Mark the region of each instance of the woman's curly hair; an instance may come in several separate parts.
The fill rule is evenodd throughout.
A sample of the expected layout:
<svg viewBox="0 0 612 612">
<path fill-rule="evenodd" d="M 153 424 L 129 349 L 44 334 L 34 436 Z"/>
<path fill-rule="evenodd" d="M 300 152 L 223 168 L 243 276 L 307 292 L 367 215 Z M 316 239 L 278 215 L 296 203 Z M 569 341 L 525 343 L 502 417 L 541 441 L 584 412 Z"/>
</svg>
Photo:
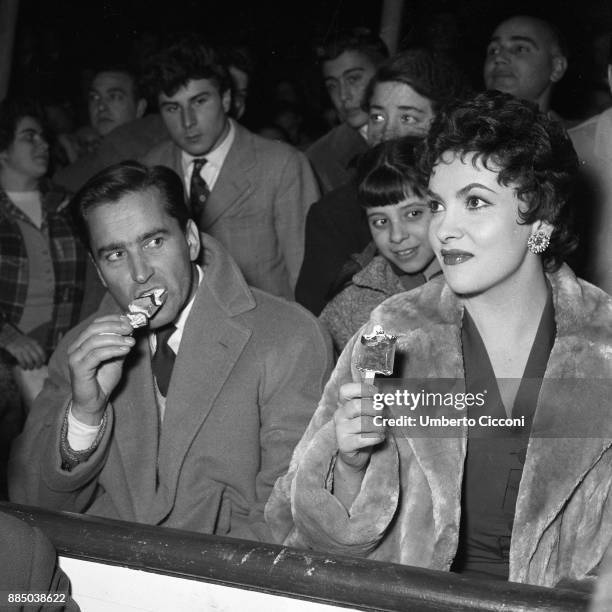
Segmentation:
<svg viewBox="0 0 612 612">
<path fill-rule="evenodd" d="M 542 255 L 545 271 L 556 271 L 577 245 L 577 239 L 572 229 L 573 217 L 571 202 L 578 172 L 578 158 L 570 140 L 561 124 L 544 113 L 533 103 L 516 99 L 511 95 L 495 91 L 487 91 L 450 108 L 435 119 L 420 152 L 420 168 L 425 177 L 429 177 L 435 165 L 439 163 L 446 152 L 458 154 L 462 160 L 470 157 L 473 164 L 480 162 L 488 169 L 498 173 L 498 182 L 502 185 L 515 187 L 517 197 L 527 205 L 526 211 L 519 211 L 520 220 L 527 225 L 542 219 L 554 226 L 549 247 Z"/>
</svg>

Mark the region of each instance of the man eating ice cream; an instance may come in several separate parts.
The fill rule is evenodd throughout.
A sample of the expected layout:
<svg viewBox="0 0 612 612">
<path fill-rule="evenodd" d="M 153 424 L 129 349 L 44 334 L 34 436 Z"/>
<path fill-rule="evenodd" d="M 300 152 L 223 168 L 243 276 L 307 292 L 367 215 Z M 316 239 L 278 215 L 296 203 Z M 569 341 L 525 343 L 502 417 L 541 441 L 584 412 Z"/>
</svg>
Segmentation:
<svg viewBox="0 0 612 612">
<path fill-rule="evenodd" d="M 259 540 L 272 540 L 263 520 L 263 508 L 276 478 L 286 472 L 291 453 L 311 417 L 330 369 L 330 351 L 317 322 L 298 306 L 247 286 L 234 261 L 212 237 L 199 233 L 185 205 L 182 181 L 172 170 L 159 166 L 148 168 L 132 161 L 110 167 L 91 179 L 74 198 L 73 205 L 89 244 L 90 252 L 108 292 L 96 314 L 66 334 L 50 362 L 50 375 L 15 446 L 9 471 L 11 500 L 106 517 Z"/>
</svg>

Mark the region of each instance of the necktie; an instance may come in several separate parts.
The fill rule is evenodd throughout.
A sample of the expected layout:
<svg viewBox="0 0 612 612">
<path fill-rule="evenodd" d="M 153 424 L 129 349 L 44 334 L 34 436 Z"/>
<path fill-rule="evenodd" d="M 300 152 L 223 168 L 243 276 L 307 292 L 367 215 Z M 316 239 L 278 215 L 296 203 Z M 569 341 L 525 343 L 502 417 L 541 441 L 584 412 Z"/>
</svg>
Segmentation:
<svg viewBox="0 0 612 612">
<path fill-rule="evenodd" d="M 152 370 L 156 380 L 158 389 L 163 396 L 166 397 L 169 384 L 176 355 L 168 345 L 168 341 L 170 337 L 176 330 L 175 325 L 169 325 L 156 332 L 157 345 L 155 353 L 151 361 Z"/>
<path fill-rule="evenodd" d="M 201 176 L 201 170 L 207 161 L 205 158 L 196 158 L 193 162 L 193 170 L 190 185 L 190 203 L 192 215 L 199 226 L 205 203 L 210 194 L 210 190 L 206 182 Z"/>
</svg>

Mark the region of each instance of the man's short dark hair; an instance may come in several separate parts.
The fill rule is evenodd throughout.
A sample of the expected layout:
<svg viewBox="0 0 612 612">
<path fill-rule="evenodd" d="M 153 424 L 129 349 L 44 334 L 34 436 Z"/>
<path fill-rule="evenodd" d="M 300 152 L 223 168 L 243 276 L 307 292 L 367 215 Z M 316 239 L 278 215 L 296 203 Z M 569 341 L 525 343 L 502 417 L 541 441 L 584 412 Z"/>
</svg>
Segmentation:
<svg viewBox="0 0 612 612">
<path fill-rule="evenodd" d="M 456 153 L 462 160 L 474 154 L 473 163 L 479 161 L 487 168 L 498 173 L 498 182 L 503 186 L 515 185 L 517 197 L 527 205 L 527 210 L 518 214 L 522 222 L 528 225 L 542 219 L 554 226 L 549 248 L 541 255 L 546 271 L 555 271 L 578 244 L 571 226 L 573 219 L 571 202 L 579 167 L 576 153 L 561 123 L 541 112 L 536 104 L 496 91 L 487 91 L 452 108 L 435 119 L 420 155 L 420 164 L 425 176 L 429 177 L 435 166 L 446 152 Z"/>
<path fill-rule="evenodd" d="M 379 66 L 375 74 L 369 82 L 364 99 L 365 111 L 367 109 L 375 88 L 378 84 L 388 82 L 397 82 L 406 84 L 431 102 L 433 112 L 437 113 L 442 108 L 467 96 L 471 92 L 467 80 L 457 65 L 449 59 L 424 48 L 414 48 L 396 54 Z"/>
<path fill-rule="evenodd" d="M 427 183 L 416 167 L 415 147 L 423 140 L 413 135 L 381 143 L 365 152 L 359 159 L 357 167 L 357 178 L 359 201 L 363 208 L 395 205 L 412 196 L 426 197 L 428 193 Z"/>
<path fill-rule="evenodd" d="M 14 141 L 18 124 L 24 117 L 30 117 L 37 120 L 44 129 L 44 124 L 43 113 L 41 107 L 36 101 L 26 99 L 8 98 L 0 103 L 0 151 L 4 151 L 9 148 Z"/>
<path fill-rule="evenodd" d="M 209 79 L 218 87 L 220 95 L 231 89 L 231 77 L 226 66 L 216 50 L 204 43 L 198 36 L 182 36 L 153 56 L 145 69 L 142 81 L 145 90 L 151 99 L 157 100 L 160 92 L 171 97 L 182 87 L 186 86 L 190 80 Z"/>
<path fill-rule="evenodd" d="M 370 29 L 363 27 L 357 27 L 350 29 L 335 33 L 331 35 L 316 49 L 318 58 L 320 62 L 334 60 L 346 51 L 354 51 L 362 54 L 368 57 L 373 64 L 377 65 L 390 56 L 387 47 L 380 37 L 374 34 Z"/>
<path fill-rule="evenodd" d="M 136 102 L 144 97 L 140 87 L 139 78 L 135 70 L 127 64 L 123 63 L 108 63 L 106 64 L 100 64 L 95 66 L 91 81 L 90 81 L 89 86 L 91 87 L 95 78 L 102 73 L 114 72 L 126 75 L 131 80 L 132 86 L 132 93 Z"/>
<path fill-rule="evenodd" d="M 81 237 L 91 250 L 89 227 L 86 219 L 88 211 L 100 205 L 117 203 L 120 199 L 129 194 L 139 193 L 153 189 L 159 190 L 166 213 L 177 221 L 181 229 L 185 232 L 190 215 L 186 203 L 182 180 L 174 171 L 164 166 L 158 166 L 148 167 L 138 162 L 132 161 L 126 161 L 111 166 L 103 170 L 87 181 L 83 187 L 76 193 L 71 202 L 72 212 Z"/>
</svg>

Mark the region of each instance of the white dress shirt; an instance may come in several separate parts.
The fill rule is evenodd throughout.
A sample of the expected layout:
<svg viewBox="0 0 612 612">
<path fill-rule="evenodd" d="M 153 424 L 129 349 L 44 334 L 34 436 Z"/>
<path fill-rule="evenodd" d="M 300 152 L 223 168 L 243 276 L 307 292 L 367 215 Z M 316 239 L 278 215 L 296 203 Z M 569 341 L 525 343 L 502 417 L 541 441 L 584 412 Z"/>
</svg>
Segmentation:
<svg viewBox="0 0 612 612">
<path fill-rule="evenodd" d="M 229 125 L 229 129 L 224 139 L 216 148 L 205 155 L 197 156 L 193 156 L 183 150 L 181 154 L 183 174 L 187 196 L 190 196 L 191 177 L 193 172 L 194 167 L 193 160 L 204 158 L 207 160 L 200 172 L 201 177 L 205 180 L 211 193 L 213 189 L 228 153 L 234 141 L 236 132 L 233 120 L 228 118 Z"/>
</svg>

